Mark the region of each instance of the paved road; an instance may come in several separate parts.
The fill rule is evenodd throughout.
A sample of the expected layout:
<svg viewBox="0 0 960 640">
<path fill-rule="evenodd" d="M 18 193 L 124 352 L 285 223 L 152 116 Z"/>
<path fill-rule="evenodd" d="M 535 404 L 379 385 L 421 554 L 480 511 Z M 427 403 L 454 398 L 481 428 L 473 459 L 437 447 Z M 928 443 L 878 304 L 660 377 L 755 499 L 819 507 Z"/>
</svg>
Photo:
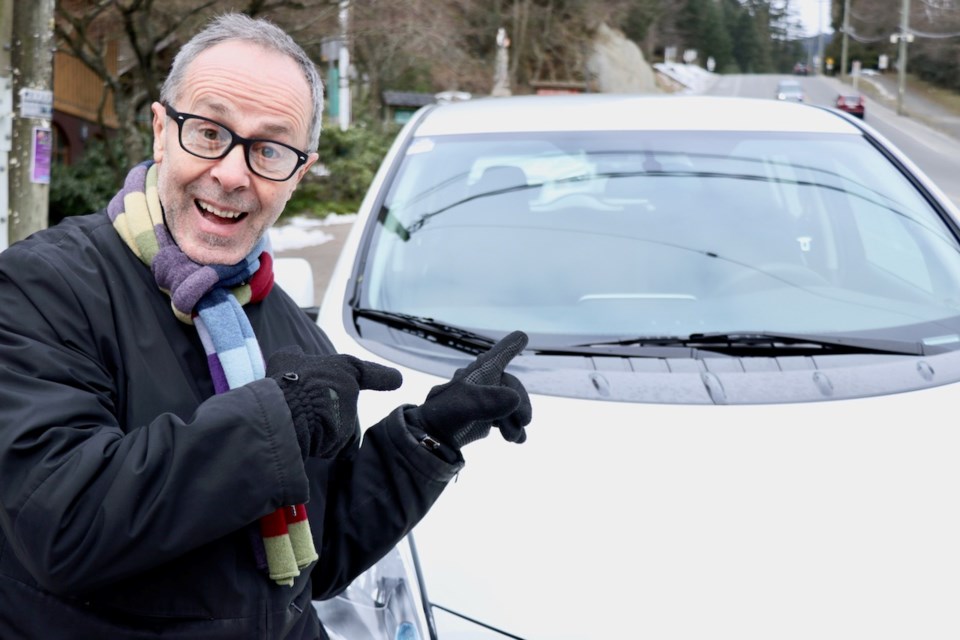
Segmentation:
<svg viewBox="0 0 960 640">
<path fill-rule="evenodd" d="M 324 231 L 332 235 L 333 239 L 318 245 L 314 245 L 302 248 L 286 250 L 276 252 L 276 257 L 296 257 L 305 258 L 311 264 L 313 272 L 315 293 L 315 302 L 318 306 L 326 289 L 327 284 L 346 237 L 352 227 L 352 224 L 337 224 L 324 227 Z"/>
<path fill-rule="evenodd" d="M 940 104 L 925 98 L 922 92 L 912 91 L 906 94 L 904 102 L 904 115 L 898 115 L 896 109 L 896 81 L 891 76 L 880 79 L 870 78 L 868 82 L 860 82 L 860 88 L 869 96 L 867 103 L 867 122 L 901 150 L 932 179 L 932 181 L 960 208 L 960 155 L 956 152 L 960 145 L 960 115 L 952 112 Z"/>
<path fill-rule="evenodd" d="M 952 113 L 920 91 L 913 89 L 907 93 L 904 103 L 906 115 L 898 115 L 896 111 L 896 77 L 860 78 L 859 88 L 867 97 L 866 122 L 899 148 L 936 183 L 956 205 L 960 207 L 960 156 L 957 152 L 960 139 L 960 114 Z M 769 74 L 765 75 L 721 75 L 706 91 L 711 94 L 766 98 L 772 98 L 775 94 L 776 81 L 790 76 Z M 837 94 L 848 89 L 837 78 L 822 76 L 798 77 L 811 104 L 832 107 Z"/>
<path fill-rule="evenodd" d="M 948 135 L 956 140 L 960 140 L 960 114 L 925 96 L 923 92 L 911 89 L 905 92 L 903 102 L 904 115 L 918 120 L 939 131 Z M 892 73 L 879 76 L 865 76 L 858 79 L 857 85 L 860 90 L 875 100 L 894 110 L 897 106 L 898 80 Z"/>
</svg>

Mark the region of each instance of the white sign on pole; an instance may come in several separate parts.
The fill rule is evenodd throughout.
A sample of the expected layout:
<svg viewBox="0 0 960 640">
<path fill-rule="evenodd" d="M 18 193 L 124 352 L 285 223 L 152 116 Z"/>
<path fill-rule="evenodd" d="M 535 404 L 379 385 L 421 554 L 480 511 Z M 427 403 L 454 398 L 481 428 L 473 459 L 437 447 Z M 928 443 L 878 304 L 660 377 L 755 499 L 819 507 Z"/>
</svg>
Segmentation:
<svg viewBox="0 0 960 640">
<path fill-rule="evenodd" d="M 53 91 L 30 89 L 25 88 L 20 90 L 20 117 L 24 118 L 45 119 L 51 119 L 53 110 Z"/>
<path fill-rule="evenodd" d="M 0 77 L 0 152 L 8 152 L 12 150 L 12 137 L 13 107 L 12 80 L 5 77 Z"/>
</svg>

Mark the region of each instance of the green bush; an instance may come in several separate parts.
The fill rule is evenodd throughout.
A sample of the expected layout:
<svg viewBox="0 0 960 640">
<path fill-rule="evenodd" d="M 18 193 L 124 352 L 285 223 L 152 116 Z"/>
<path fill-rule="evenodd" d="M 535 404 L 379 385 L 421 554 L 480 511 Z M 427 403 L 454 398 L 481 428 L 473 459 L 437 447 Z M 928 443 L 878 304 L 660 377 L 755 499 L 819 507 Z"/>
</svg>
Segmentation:
<svg viewBox="0 0 960 640">
<path fill-rule="evenodd" d="M 68 216 L 91 213 L 105 207 L 111 198 L 122 185 L 122 178 L 110 163 L 111 152 L 117 157 L 122 157 L 119 136 L 109 141 L 95 139 L 89 142 L 80 160 L 71 165 L 54 164 L 51 168 L 48 221 L 51 226 Z"/>
<path fill-rule="evenodd" d="M 320 157 L 314 168 L 319 169 L 307 173 L 285 209 L 285 215 L 314 215 L 323 217 L 329 214 L 351 213 L 357 210 L 377 170 L 399 129 L 396 125 L 382 131 L 361 122 L 344 131 L 329 122 L 321 134 L 318 152 Z"/>
</svg>

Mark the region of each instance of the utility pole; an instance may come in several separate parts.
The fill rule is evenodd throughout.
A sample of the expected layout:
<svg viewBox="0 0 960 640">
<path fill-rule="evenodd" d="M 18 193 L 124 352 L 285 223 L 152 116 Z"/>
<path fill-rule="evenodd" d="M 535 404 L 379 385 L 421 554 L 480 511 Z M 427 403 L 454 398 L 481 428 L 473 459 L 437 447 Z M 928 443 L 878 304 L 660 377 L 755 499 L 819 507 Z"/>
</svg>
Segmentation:
<svg viewBox="0 0 960 640">
<path fill-rule="evenodd" d="M 816 72 L 818 75 L 822 75 L 824 62 L 823 27 L 823 0 L 817 0 L 818 4 L 818 28 L 817 51 L 817 59 Z"/>
<path fill-rule="evenodd" d="M 909 20 L 910 0 L 903 0 L 900 31 L 898 35 L 891 36 L 891 42 L 896 37 L 899 41 L 898 84 L 897 112 L 900 116 L 904 114 L 903 102 L 905 94 L 907 58 L 907 43 L 913 40 L 912 34 L 909 34 Z"/>
<path fill-rule="evenodd" d="M 52 147 L 52 101 L 53 27 L 55 0 L 34 0 L 30 2 L 17 2 L 13 12 L 13 35 L 12 50 L 14 114 L 10 176 L 10 207 L 9 240 L 11 244 L 47 226 L 49 203 L 49 182 Z"/>
<path fill-rule="evenodd" d="M 338 62 L 339 68 L 339 90 L 338 94 L 339 104 L 338 112 L 340 129 L 346 131 L 351 125 L 351 94 L 350 85 L 349 24 L 350 0 L 339 0 L 339 20 L 341 32 L 341 45 Z"/>
<path fill-rule="evenodd" d="M 844 0 L 841 51 L 841 81 L 845 82 L 847 78 L 848 60 L 848 41 L 850 8 L 851 0 Z"/>
<path fill-rule="evenodd" d="M 12 43 L 13 0 L 0 0 L 0 252 L 8 246 L 8 227 L 10 206 L 9 199 L 10 174 L 9 169 L 9 153 L 12 147 L 13 96 L 12 61 L 11 55 Z"/>
</svg>

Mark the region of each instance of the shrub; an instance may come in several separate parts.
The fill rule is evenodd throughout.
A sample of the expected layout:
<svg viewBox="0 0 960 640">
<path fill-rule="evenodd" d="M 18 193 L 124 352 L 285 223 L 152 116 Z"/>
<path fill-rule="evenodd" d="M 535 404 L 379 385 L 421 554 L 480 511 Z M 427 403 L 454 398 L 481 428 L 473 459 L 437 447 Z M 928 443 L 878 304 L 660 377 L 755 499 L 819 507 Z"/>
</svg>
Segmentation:
<svg viewBox="0 0 960 640">
<path fill-rule="evenodd" d="M 286 207 L 285 215 L 315 215 L 323 217 L 331 213 L 338 214 L 356 212 L 377 170 L 399 129 L 396 125 L 383 131 L 359 122 L 345 132 L 329 123 L 321 135 L 318 151 L 320 157 L 313 170 L 306 175 Z"/>
<path fill-rule="evenodd" d="M 48 221 L 51 226 L 68 216 L 91 213 L 105 207 L 111 198 L 122 185 L 122 175 L 117 172 L 110 162 L 110 157 L 124 157 L 120 154 L 122 142 L 116 137 L 111 140 L 95 139 L 90 141 L 79 161 L 71 165 L 54 164 L 51 168 Z"/>
</svg>

